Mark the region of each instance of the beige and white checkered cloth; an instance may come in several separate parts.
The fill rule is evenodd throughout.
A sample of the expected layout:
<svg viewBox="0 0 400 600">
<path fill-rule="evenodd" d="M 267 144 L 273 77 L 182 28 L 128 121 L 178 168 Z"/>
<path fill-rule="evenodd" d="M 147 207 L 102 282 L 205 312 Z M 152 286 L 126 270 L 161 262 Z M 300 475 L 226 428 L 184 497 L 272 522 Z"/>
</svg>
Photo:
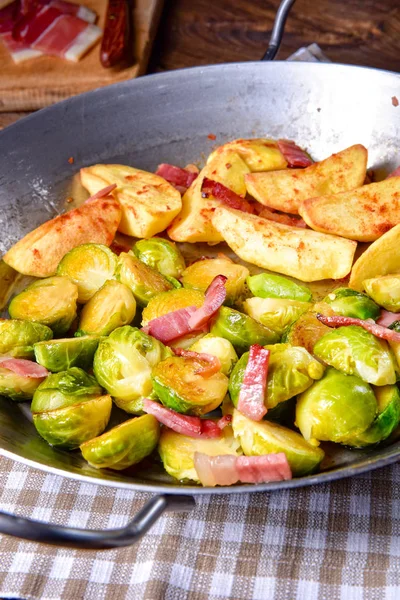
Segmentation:
<svg viewBox="0 0 400 600">
<path fill-rule="evenodd" d="M 222 600 L 400 600 L 400 464 L 371 473 L 321 486 L 279 492 L 254 494 L 240 493 L 231 496 L 199 497 L 194 512 L 187 514 L 170 514 L 162 517 L 138 545 L 124 549 L 100 551 L 73 551 L 26 542 L 0 535 L 0 598 L 19 598 L 38 600 Z M 32 469 L 0 457 L 0 509 L 21 515 L 64 525 L 93 528 L 110 528 L 126 524 L 150 496 L 78 482 Z"/>
</svg>

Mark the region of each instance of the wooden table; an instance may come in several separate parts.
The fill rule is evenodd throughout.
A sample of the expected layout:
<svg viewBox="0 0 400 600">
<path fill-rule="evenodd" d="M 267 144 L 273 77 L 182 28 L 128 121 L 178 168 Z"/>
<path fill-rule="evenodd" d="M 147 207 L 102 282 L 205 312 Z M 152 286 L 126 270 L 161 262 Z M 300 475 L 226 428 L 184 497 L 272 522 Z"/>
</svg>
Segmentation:
<svg viewBox="0 0 400 600">
<path fill-rule="evenodd" d="M 151 57 L 148 72 L 154 72 L 215 63 L 259 60 L 266 48 L 279 0 L 170 0 L 166 0 L 158 34 Z M 284 38 L 278 58 L 285 59 L 300 47 L 316 41 L 325 53 L 335 62 L 368 66 L 400 72 L 400 0 L 336 0 L 297 0 L 287 22 Z M 22 117 L 25 113 L 0 113 L 0 127 L 4 127 Z"/>
</svg>

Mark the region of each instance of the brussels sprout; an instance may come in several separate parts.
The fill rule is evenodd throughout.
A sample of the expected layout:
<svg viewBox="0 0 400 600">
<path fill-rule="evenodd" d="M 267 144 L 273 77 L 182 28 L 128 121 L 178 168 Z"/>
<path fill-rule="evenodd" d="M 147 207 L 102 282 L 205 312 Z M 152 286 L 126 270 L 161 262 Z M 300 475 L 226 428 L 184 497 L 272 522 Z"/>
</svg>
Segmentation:
<svg viewBox="0 0 400 600">
<path fill-rule="evenodd" d="M 233 436 L 231 427 L 226 427 L 222 432 L 221 438 L 213 439 L 204 439 L 185 436 L 166 428 L 162 430 L 159 442 L 158 450 L 165 469 L 169 475 L 181 481 L 191 481 L 200 482 L 194 464 L 194 456 L 195 452 L 199 452 L 212 456 L 225 455 L 227 454 L 238 455 L 242 454 L 239 443 Z"/>
<path fill-rule="evenodd" d="M 223 373 L 218 372 L 206 377 L 199 373 L 199 369 L 208 365 L 203 360 L 173 356 L 160 362 L 154 367 L 152 376 L 154 392 L 164 405 L 178 412 L 199 415 L 205 414 L 217 408 L 222 402 L 227 392 L 228 386 L 228 379 Z"/>
<path fill-rule="evenodd" d="M 166 277 L 176 279 L 180 277 L 186 266 L 184 259 L 176 244 L 166 239 L 154 237 L 153 238 L 140 240 L 136 242 L 133 248 L 133 252 L 137 258 L 150 267 L 156 270 Z"/>
<path fill-rule="evenodd" d="M 262 273 L 247 278 L 246 282 L 250 290 L 253 295 L 262 298 L 275 298 L 295 300 L 301 302 L 310 302 L 312 298 L 312 294 L 308 287 L 300 285 L 285 277 L 278 275 L 266 273 Z"/>
<path fill-rule="evenodd" d="M 337 288 L 324 299 L 324 302 L 330 305 L 336 314 L 355 318 L 366 319 L 370 318 L 375 319 L 379 316 L 380 312 L 379 306 L 365 294 L 348 288 Z"/>
<path fill-rule="evenodd" d="M 304 313 L 291 325 L 287 327 L 282 336 L 281 341 L 284 343 L 289 343 L 294 346 L 303 346 L 309 353 L 313 353 L 314 346 L 316 343 L 322 336 L 331 331 L 329 327 L 320 322 L 316 316 L 317 307 L 322 307 L 322 303 L 314 306 L 314 310 Z M 334 314 L 328 305 L 324 304 L 325 307 L 328 307 L 329 311 L 317 310 L 320 312 L 329 316 Z"/>
<path fill-rule="evenodd" d="M 44 340 L 50 340 L 54 334 L 49 327 L 41 324 L 28 321 L 9 319 L 0 319 L 0 355 L 8 355 L 17 358 L 33 359 L 34 355 L 34 350 L 33 345 L 37 342 Z"/>
<path fill-rule="evenodd" d="M 49 375 L 39 386 L 34 395 L 31 407 L 32 413 L 39 413 L 67 407 L 79 404 L 83 402 L 97 398 L 102 395 L 102 389 L 94 377 L 88 374 L 80 368 L 74 367 L 69 370 L 54 374 Z"/>
<path fill-rule="evenodd" d="M 312 385 L 313 381 L 322 377 L 324 372 L 324 367 L 316 360 L 302 347 L 293 347 L 288 344 L 278 344 L 271 346 L 265 346 L 270 352 L 265 402 L 265 406 L 270 409 L 304 391 Z M 232 372 L 229 383 L 229 392 L 233 404 L 237 406 L 249 355 L 246 351 L 235 366 Z"/>
<path fill-rule="evenodd" d="M 213 318 L 210 333 L 216 336 L 225 338 L 231 342 L 238 354 L 241 354 L 249 349 L 250 345 L 255 344 L 263 345 L 276 343 L 279 339 L 279 335 L 275 332 L 259 323 L 251 317 L 233 309 L 222 306 L 219 310 L 216 316 Z"/>
<path fill-rule="evenodd" d="M 377 409 L 377 402 L 371 386 L 355 376 L 342 373 L 333 368 L 327 368 L 324 377 L 315 383 L 298 397 L 296 409 L 296 424 L 304 438 L 314 444 L 316 440 L 337 442 L 349 445 L 354 438 L 365 431 L 372 423 L 376 415 Z"/>
<path fill-rule="evenodd" d="M 205 353 L 216 357 L 220 360 L 221 366 L 221 372 L 226 375 L 229 376 L 234 366 L 238 362 L 238 357 L 231 343 L 225 338 L 215 336 L 211 334 L 204 335 L 190 347 L 190 350 L 200 353 Z"/>
<path fill-rule="evenodd" d="M 146 415 L 128 420 L 117 426 L 100 436 L 83 443 L 80 448 L 83 456 L 92 467 L 99 468 L 108 468 L 116 470 L 123 470 L 139 462 L 144 458 L 153 452 L 157 445 L 160 433 L 160 428 L 158 422 L 154 416 L 146 414 Z"/>
<path fill-rule="evenodd" d="M 100 384 L 112 395 L 117 406 L 130 413 L 141 413 L 143 406 L 143 398 L 149 396 L 152 392 L 151 372 L 153 367 L 173 353 L 159 341 L 136 328 L 126 326 L 114 330 L 108 338 L 101 341 L 95 355 L 94 362 L 94 373 Z"/>
<path fill-rule="evenodd" d="M 378 413 L 375 419 L 367 430 L 352 439 L 350 445 L 354 447 L 364 447 L 370 445 L 379 443 L 389 437 L 389 436 L 399 424 L 400 420 L 400 394 L 396 385 L 388 385 L 388 386 L 375 387 L 374 391 L 378 407 Z"/>
<path fill-rule="evenodd" d="M 356 375 L 365 381 L 377 385 L 387 385 L 396 383 L 396 365 L 387 343 L 379 339 L 359 326 L 352 325 L 338 328 L 325 334 L 314 346 L 314 354 L 327 364 L 349 375 Z"/>
<path fill-rule="evenodd" d="M 363 282 L 364 288 L 368 294 L 378 304 L 389 311 L 396 312 L 400 312 L 400 274 L 395 275 L 388 275 L 380 277 L 368 279 Z"/>
<path fill-rule="evenodd" d="M 77 285 L 78 291 L 78 303 L 85 303 L 104 285 L 106 281 L 112 278 L 116 269 L 117 257 L 107 246 L 101 244 L 89 243 L 76 247 L 68 252 L 63 258 L 59 264 L 57 270 L 57 275 L 66 276 Z"/>
<path fill-rule="evenodd" d="M 314 472 L 318 467 L 324 457 L 324 451 L 321 449 L 308 443 L 300 434 L 278 424 L 267 421 L 254 422 L 243 415 L 237 410 L 234 410 L 232 424 L 232 426 L 235 437 L 239 439 L 241 446 L 245 455 L 253 456 L 284 452 L 286 456 L 294 476 L 303 476 Z"/>
<path fill-rule="evenodd" d="M 197 261 L 185 269 L 181 279 L 183 286 L 205 292 L 212 281 L 219 274 L 224 275 L 228 278 L 225 284 L 227 293 L 226 300 L 226 304 L 234 304 L 245 292 L 245 283 L 250 271 L 242 265 L 233 262 L 227 257 L 222 256 L 214 259 L 202 259 Z"/>
<path fill-rule="evenodd" d="M 56 276 L 35 281 L 24 290 L 13 298 L 9 306 L 9 313 L 12 319 L 20 319 L 39 323 L 46 325 L 52 329 L 55 335 L 64 335 L 69 329 L 76 316 L 78 291 L 77 286 L 66 277 Z"/>
<path fill-rule="evenodd" d="M 8 369 L 4 368 L 0 365 L 0 395 L 9 397 L 15 401 L 23 401 L 30 400 L 33 396 L 37 387 L 42 383 L 43 379 L 24 376 L 16 373 Z"/>
<path fill-rule="evenodd" d="M 139 306 L 143 307 L 147 305 L 150 299 L 158 294 L 173 289 L 174 286 L 162 275 L 157 271 L 151 268 L 134 256 L 132 252 L 126 253 L 119 254 L 116 272 L 116 277 L 120 282 L 124 284 L 132 291 Z"/>
<path fill-rule="evenodd" d="M 67 370 L 73 367 L 79 367 L 87 371 L 92 367 L 94 355 L 101 338 L 98 336 L 81 336 L 83 337 L 61 339 L 37 342 L 34 346 L 34 352 L 36 361 L 50 371 L 54 373 Z"/>
<path fill-rule="evenodd" d="M 98 397 L 93 399 L 85 399 L 79 398 L 77 404 L 65 407 L 33 414 L 33 422 L 38 432 L 50 445 L 70 449 L 76 448 L 84 442 L 93 438 L 103 432 L 107 425 L 110 417 L 112 405 L 112 401 L 111 397 L 107 395 Z"/>
<path fill-rule="evenodd" d="M 388 343 L 396 360 L 398 371 L 400 368 L 400 343 L 398 342 L 392 341 L 388 341 Z M 400 321 L 396 321 L 391 324 L 388 328 L 397 332 L 400 333 Z"/>
<path fill-rule="evenodd" d="M 205 298 L 204 294 L 196 290 L 181 288 L 183 289 L 176 289 L 159 294 L 151 299 L 148 304 L 143 310 L 142 315 L 142 325 L 145 326 L 149 321 L 174 311 L 192 306 L 197 308 L 201 307 L 204 303 Z"/>
<path fill-rule="evenodd" d="M 83 308 L 80 316 L 79 329 L 75 336 L 89 335 L 106 336 L 119 327 L 130 324 L 134 318 L 136 313 L 136 301 L 130 289 L 122 283 L 113 280 L 109 280 L 100 288 Z"/>
<path fill-rule="evenodd" d="M 20 274 L 10 266 L 0 259 L 0 310 L 3 310 L 6 306 L 12 293 L 14 287 L 16 282 L 20 276 Z"/>
<path fill-rule="evenodd" d="M 243 310 L 254 319 L 277 333 L 280 338 L 285 329 L 298 319 L 303 313 L 308 311 L 312 305 L 307 302 L 301 302 L 286 299 L 262 298 L 253 297 L 246 300 L 243 304 Z"/>
</svg>

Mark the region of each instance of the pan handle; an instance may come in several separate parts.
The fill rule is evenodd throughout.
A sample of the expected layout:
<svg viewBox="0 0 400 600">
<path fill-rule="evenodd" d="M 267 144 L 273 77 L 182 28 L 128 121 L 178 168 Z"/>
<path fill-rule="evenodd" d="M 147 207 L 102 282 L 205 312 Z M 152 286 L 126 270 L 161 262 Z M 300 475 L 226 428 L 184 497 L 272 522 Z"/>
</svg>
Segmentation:
<svg viewBox="0 0 400 600">
<path fill-rule="evenodd" d="M 196 504 L 193 496 L 179 495 L 169 495 L 165 494 L 152 497 L 125 527 L 107 530 L 95 530 L 74 528 L 54 525 L 16 516 L 0 511 L 0 533 L 14 536 L 25 540 L 78 549 L 90 549 L 95 550 L 117 548 L 131 545 L 137 542 L 152 526 L 165 511 L 188 512 L 194 508 Z"/>
<path fill-rule="evenodd" d="M 285 25 L 287 18 L 292 7 L 296 0 L 282 0 L 279 6 L 275 19 L 270 39 L 268 48 L 264 55 L 261 59 L 263 61 L 269 61 L 274 59 L 279 49 L 281 43 Z"/>
</svg>

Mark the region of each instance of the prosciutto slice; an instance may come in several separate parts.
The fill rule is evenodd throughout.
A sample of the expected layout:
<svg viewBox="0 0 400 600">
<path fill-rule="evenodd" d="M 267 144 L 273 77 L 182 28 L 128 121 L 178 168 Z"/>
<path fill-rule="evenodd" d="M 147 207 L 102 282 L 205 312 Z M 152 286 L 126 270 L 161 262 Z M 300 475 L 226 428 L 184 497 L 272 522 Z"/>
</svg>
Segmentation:
<svg viewBox="0 0 400 600">
<path fill-rule="evenodd" d="M 389 341 L 400 342 L 400 334 L 379 324 L 367 321 L 361 319 L 341 316 L 325 316 L 319 313 L 316 316 L 322 323 L 330 327 L 335 328 L 343 326 L 355 325 L 361 327 L 375 336 Z"/>
<path fill-rule="evenodd" d="M 6 47 L 13 61 L 18 64 L 25 61 L 42 55 L 41 51 L 32 49 L 29 44 L 26 44 L 22 42 L 15 41 L 13 37 L 11 32 L 0 35 L 1 39 Z"/>
<path fill-rule="evenodd" d="M 289 167 L 307 167 L 314 163 L 313 162 L 306 152 L 294 143 L 293 141 L 281 139 L 282 140 L 278 140 L 278 147 L 287 162 Z"/>
<path fill-rule="evenodd" d="M 200 366 L 195 372 L 205 377 L 209 377 L 221 370 L 221 365 L 220 360 L 216 357 L 212 355 L 205 353 L 198 353 L 194 351 L 191 351 L 180 348 L 174 348 L 173 352 L 178 356 L 195 359 L 200 362 L 204 362 L 208 363 L 207 366 Z"/>
<path fill-rule="evenodd" d="M 254 209 L 250 203 L 239 195 L 222 184 L 218 182 L 205 177 L 203 181 L 201 190 L 203 198 L 207 198 L 211 195 L 214 198 L 221 201 L 229 207 L 249 213 L 253 213 Z"/>
<path fill-rule="evenodd" d="M 100 28 L 72 15 L 61 15 L 52 23 L 32 45 L 33 49 L 39 50 L 46 54 L 51 55 L 58 56 L 77 63 L 81 57 L 100 39 L 102 32 Z"/>
<path fill-rule="evenodd" d="M 389 327 L 393 323 L 396 321 L 400 320 L 400 313 L 395 313 L 388 311 L 382 309 L 380 317 L 376 321 L 378 325 L 380 325 L 384 327 Z"/>
<path fill-rule="evenodd" d="M 227 277 L 223 275 L 217 275 L 213 280 L 207 290 L 204 304 L 189 318 L 189 326 L 193 331 L 206 324 L 215 313 L 219 310 L 226 298 L 226 289 L 225 285 L 227 280 Z"/>
<path fill-rule="evenodd" d="M 195 452 L 194 457 L 194 465 L 201 483 L 205 486 L 213 487 L 217 485 L 231 485 L 240 481 L 244 483 L 255 483 L 270 482 L 288 480 L 292 478 L 292 473 L 285 454 L 281 453 L 258 456 L 244 456 L 226 455 L 210 456 L 203 453 Z"/>
<path fill-rule="evenodd" d="M 12 371 L 18 375 L 30 378 L 35 378 L 39 379 L 47 377 L 49 373 L 45 368 L 32 361 L 27 360 L 23 359 L 17 359 L 9 357 L 0 357 L 0 367 Z"/>
<path fill-rule="evenodd" d="M 265 405 L 265 397 L 270 351 L 257 344 L 255 344 L 250 347 L 248 362 L 245 371 L 242 385 L 239 396 L 237 409 L 245 416 L 254 421 L 259 421 L 264 417 L 267 412 Z"/>
<path fill-rule="evenodd" d="M 186 436 L 206 439 L 213 438 L 217 438 L 221 436 L 221 428 L 215 422 L 210 419 L 200 419 L 199 417 L 184 415 L 177 412 L 149 399 L 145 399 L 143 403 L 143 408 L 146 413 L 151 414 L 161 423 L 176 432 Z"/>
<path fill-rule="evenodd" d="M 157 167 L 156 174 L 163 178 L 171 184 L 182 192 L 189 188 L 198 175 L 197 173 L 172 165 L 163 163 Z"/>
</svg>

